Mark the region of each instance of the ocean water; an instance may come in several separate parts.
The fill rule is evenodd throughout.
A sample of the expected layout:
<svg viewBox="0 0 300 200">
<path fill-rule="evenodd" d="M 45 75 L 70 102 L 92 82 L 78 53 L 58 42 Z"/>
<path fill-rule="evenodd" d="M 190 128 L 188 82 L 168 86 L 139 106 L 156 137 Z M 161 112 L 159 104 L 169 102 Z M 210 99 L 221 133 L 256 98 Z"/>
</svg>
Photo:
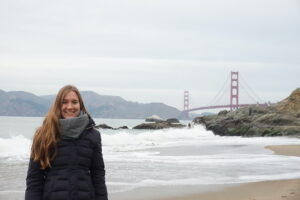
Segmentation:
<svg viewBox="0 0 300 200">
<path fill-rule="evenodd" d="M 106 180 L 109 194 L 133 190 L 137 188 L 157 186 L 182 186 L 197 185 L 205 187 L 217 184 L 229 184 L 281 179 L 300 178 L 300 157 L 275 155 L 272 151 L 265 149 L 266 145 L 300 144 L 300 139 L 284 137 L 259 137 L 251 138 L 215 136 L 212 132 L 206 130 L 201 126 L 195 126 L 191 128 L 158 130 L 153 131 L 145 130 L 101 130 L 103 152 L 106 168 Z M 34 131 L 41 123 L 44 118 L 16 117 L 0 117 L 0 198 L 14 195 L 14 199 L 23 199 L 25 187 L 25 181 L 31 143 Z M 114 127 L 125 125 L 132 127 L 144 121 L 142 120 L 108 119 L 95 119 L 96 124 L 105 123 Z"/>
</svg>

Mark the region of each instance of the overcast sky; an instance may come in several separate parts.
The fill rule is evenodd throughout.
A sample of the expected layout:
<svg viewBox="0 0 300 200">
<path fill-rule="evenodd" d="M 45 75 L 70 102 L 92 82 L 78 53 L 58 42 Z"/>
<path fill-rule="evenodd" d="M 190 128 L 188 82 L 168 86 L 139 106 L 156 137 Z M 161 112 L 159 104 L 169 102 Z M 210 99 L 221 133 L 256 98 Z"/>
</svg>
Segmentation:
<svg viewBox="0 0 300 200">
<path fill-rule="evenodd" d="M 55 94 L 64 84 L 74 84 L 81 90 L 92 90 L 100 94 L 120 96 L 127 100 L 144 103 L 153 102 L 160 102 L 183 109 L 183 90 L 190 90 L 190 107 L 206 106 L 212 103 L 229 104 L 229 76 L 231 71 L 240 71 L 240 103 L 253 103 L 258 100 L 276 102 L 286 97 L 300 85 L 300 0 L 294 0 L 99 0 L 50 0 L 46 1 L 30 0 L 0 0 L 0 89 L 7 91 L 20 90 L 31 92 L 38 95 Z M 215 96 L 225 87 L 222 98 L 217 102 Z"/>
</svg>

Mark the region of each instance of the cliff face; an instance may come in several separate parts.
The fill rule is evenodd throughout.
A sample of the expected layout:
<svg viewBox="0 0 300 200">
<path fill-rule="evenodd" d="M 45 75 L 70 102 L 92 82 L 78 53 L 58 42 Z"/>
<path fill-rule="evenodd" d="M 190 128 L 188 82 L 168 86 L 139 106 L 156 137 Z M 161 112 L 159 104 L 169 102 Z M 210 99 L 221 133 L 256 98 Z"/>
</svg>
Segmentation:
<svg viewBox="0 0 300 200">
<path fill-rule="evenodd" d="M 217 115 L 198 117 L 193 120 L 195 124 L 201 124 L 205 125 L 207 130 L 212 130 L 215 134 L 219 135 L 238 136 L 274 136 L 295 135 L 300 136 L 300 88 L 298 88 L 292 92 L 290 96 L 278 103 L 271 106 L 265 107 L 252 106 L 239 109 L 235 111 L 227 112 L 229 111 L 222 111 Z"/>
<path fill-rule="evenodd" d="M 283 112 L 289 112 L 299 114 L 300 112 L 300 88 L 298 88 L 292 92 L 290 96 L 280 102 L 275 106 L 278 111 Z"/>
</svg>

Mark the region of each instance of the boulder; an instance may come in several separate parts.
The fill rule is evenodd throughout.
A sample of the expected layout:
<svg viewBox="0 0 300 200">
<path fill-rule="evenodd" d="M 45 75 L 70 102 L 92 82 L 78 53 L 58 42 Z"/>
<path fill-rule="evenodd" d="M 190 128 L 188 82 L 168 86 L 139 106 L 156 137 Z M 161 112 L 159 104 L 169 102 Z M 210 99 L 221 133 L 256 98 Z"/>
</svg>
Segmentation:
<svg viewBox="0 0 300 200">
<path fill-rule="evenodd" d="M 145 121 L 148 122 L 163 122 L 164 120 L 158 116 L 157 115 L 153 115 L 151 116 L 146 118 Z"/>
<path fill-rule="evenodd" d="M 97 128 L 106 129 L 113 129 L 113 127 L 111 127 L 105 124 L 98 124 L 100 125 L 96 125 L 95 128 L 96 128 L 99 129 Z"/>
<path fill-rule="evenodd" d="M 135 129 L 157 129 L 174 128 L 182 128 L 186 126 L 181 124 L 176 123 L 176 124 L 165 122 L 157 122 L 155 123 L 143 123 L 138 125 L 132 128 Z"/>
<path fill-rule="evenodd" d="M 167 122 L 172 123 L 180 123 L 180 121 L 178 119 L 174 118 L 170 118 L 166 120 Z"/>
<path fill-rule="evenodd" d="M 128 127 L 126 126 L 122 126 L 120 127 L 116 128 L 118 129 L 128 129 Z"/>
</svg>

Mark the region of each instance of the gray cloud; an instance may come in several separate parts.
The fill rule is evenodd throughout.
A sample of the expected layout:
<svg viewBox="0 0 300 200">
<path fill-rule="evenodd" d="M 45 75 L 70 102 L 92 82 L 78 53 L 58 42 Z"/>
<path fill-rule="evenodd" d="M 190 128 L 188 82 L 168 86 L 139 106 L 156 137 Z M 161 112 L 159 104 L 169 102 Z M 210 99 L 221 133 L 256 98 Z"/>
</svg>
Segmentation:
<svg viewBox="0 0 300 200">
<path fill-rule="evenodd" d="M 168 0 L 152 1 L 129 0 L 93 1 L 65 0 L 61 1 L 5 0 L 0 2 L 0 73 L 1 90 L 24 90 L 42 94 L 55 93 L 62 85 L 70 83 L 76 84 L 79 88 L 94 90 L 103 94 L 120 95 L 127 99 L 144 102 L 159 101 L 181 108 L 184 89 L 191 90 L 191 103 L 200 106 L 209 102 L 222 86 L 231 71 L 239 71 L 249 84 L 263 100 L 278 101 L 285 97 L 294 89 L 299 86 L 300 60 L 298 55 L 300 51 L 300 6 L 297 0 L 231 1 L 214 0 L 210 1 L 201 0 L 175 1 Z"/>
</svg>

